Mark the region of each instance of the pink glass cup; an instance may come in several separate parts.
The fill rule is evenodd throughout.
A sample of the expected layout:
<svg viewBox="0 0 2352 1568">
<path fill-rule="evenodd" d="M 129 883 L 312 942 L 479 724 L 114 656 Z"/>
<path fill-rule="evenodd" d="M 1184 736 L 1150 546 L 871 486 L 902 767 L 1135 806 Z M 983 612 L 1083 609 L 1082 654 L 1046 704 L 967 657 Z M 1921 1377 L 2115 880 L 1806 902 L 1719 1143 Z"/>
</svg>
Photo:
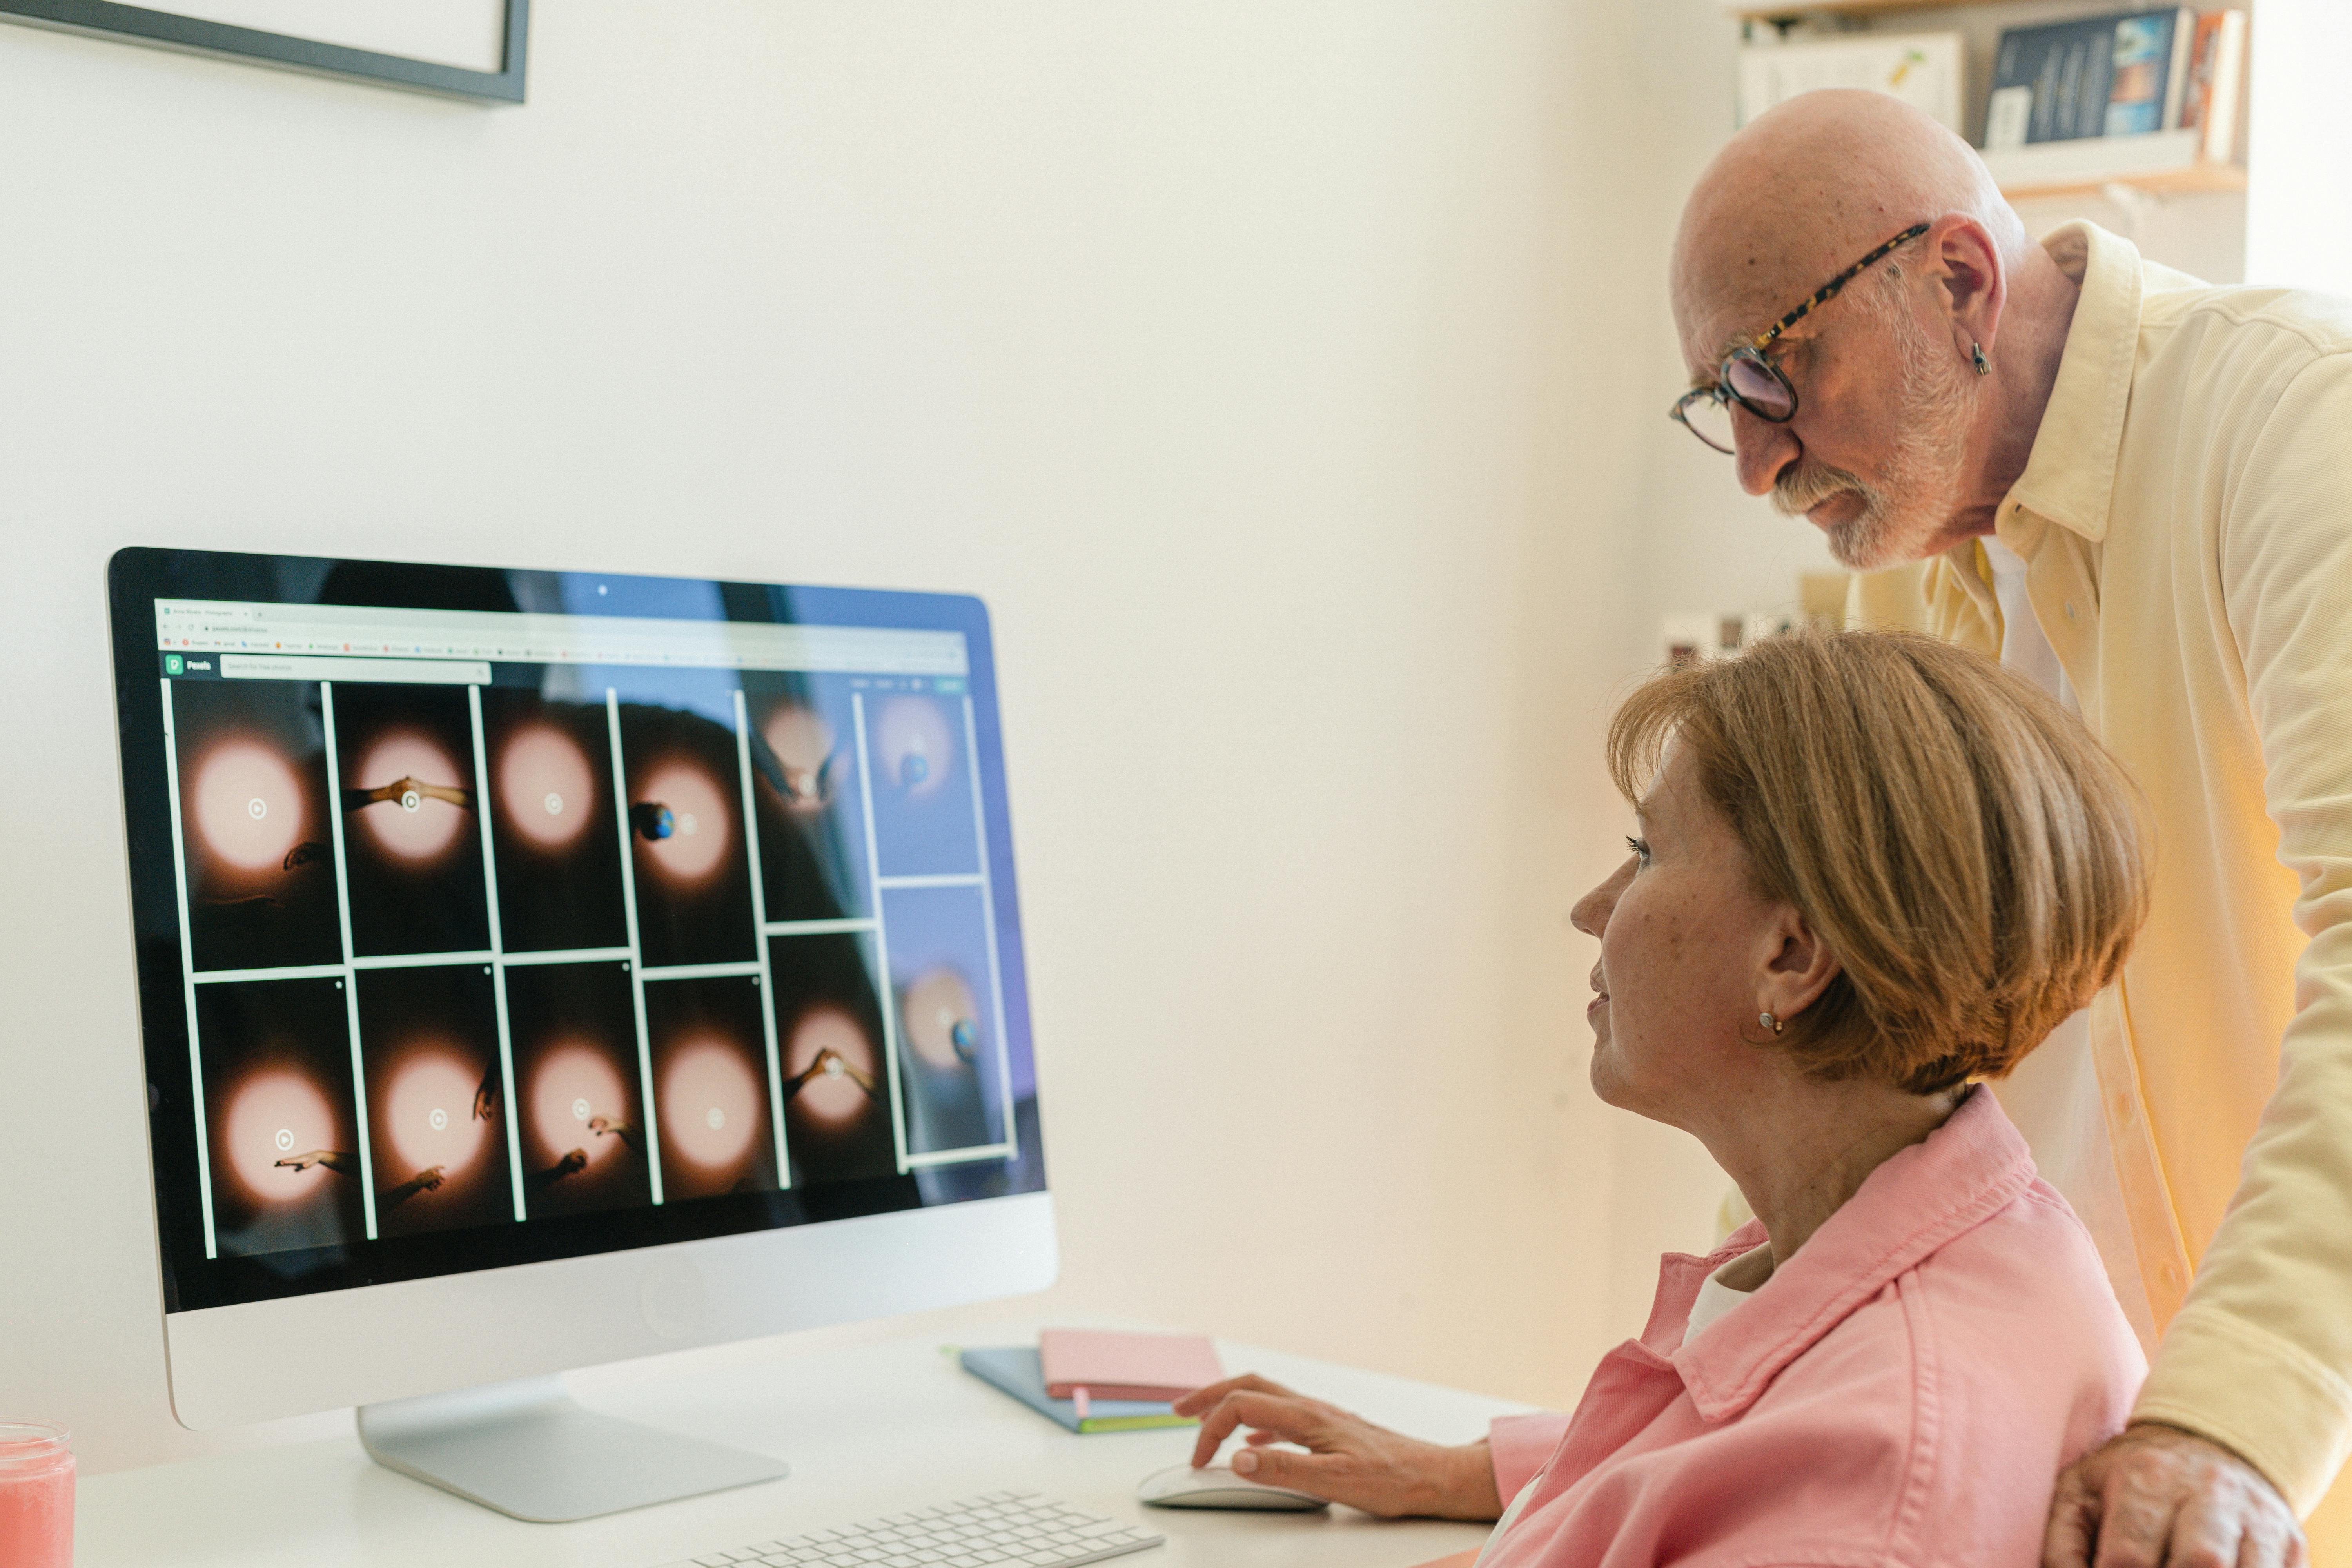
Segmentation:
<svg viewBox="0 0 2352 1568">
<path fill-rule="evenodd" d="M 0 1423 L 0 1563 L 11 1568 L 71 1568 L 75 1463 L 66 1431 L 47 1425 Z"/>
</svg>

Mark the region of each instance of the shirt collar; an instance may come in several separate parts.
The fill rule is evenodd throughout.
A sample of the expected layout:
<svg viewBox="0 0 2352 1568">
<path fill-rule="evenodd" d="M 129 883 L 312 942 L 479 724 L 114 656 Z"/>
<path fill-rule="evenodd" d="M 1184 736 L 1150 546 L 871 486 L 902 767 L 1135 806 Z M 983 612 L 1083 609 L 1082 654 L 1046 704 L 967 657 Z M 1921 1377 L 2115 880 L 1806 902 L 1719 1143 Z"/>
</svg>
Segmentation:
<svg viewBox="0 0 2352 1568">
<path fill-rule="evenodd" d="M 1713 1423 L 1741 1415 L 1784 1369 L 1886 1284 L 2014 1200 L 2036 1177 L 2028 1148 L 1990 1092 L 1980 1087 L 1929 1138 L 1894 1155 L 1738 1309 L 1694 1343 L 1668 1351 L 1668 1334 L 1679 1331 L 1706 1274 L 1766 1239 L 1759 1221 L 1749 1221 L 1706 1259 L 1672 1254 L 1663 1262 L 1657 1302 L 1643 1340 L 1650 1349 L 1673 1362 L 1702 1417 Z"/>
<path fill-rule="evenodd" d="M 2131 243 L 2086 221 L 2063 226 L 2043 238 L 2042 246 L 2080 290 L 2054 384 L 2024 469 L 2000 508 L 1995 526 L 2007 534 L 2021 508 L 2063 525 L 2095 544 L 2107 531 L 2119 454 L 2137 359 L 2144 286 L 2139 255 Z M 2019 553 L 2032 556 L 2031 542 L 2020 542 Z"/>
</svg>

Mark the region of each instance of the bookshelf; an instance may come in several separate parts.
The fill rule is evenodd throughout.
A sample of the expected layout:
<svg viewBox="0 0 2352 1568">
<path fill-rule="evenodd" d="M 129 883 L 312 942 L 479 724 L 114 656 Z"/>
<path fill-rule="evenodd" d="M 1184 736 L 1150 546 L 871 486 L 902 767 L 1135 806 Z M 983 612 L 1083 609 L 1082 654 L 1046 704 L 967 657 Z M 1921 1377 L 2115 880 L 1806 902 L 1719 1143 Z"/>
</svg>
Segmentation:
<svg viewBox="0 0 2352 1568">
<path fill-rule="evenodd" d="M 2210 161 L 2200 156 L 2201 132 L 2189 129 L 2123 137 L 2042 143 L 1981 154 L 2006 195 L 2014 201 L 2096 193 L 2114 184 L 2157 195 L 2245 191 L 2246 169 L 2241 164 Z"/>
<path fill-rule="evenodd" d="M 2162 0 L 1719 0 L 1721 11 L 1752 44 L 1780 37 L 1790 43 L 1952 31 L 1964 38 L 1966 122 L 1962 133 L 1979 148 L 1985 142 L 1985 102 L 1996 44 L 2001 30 L 2138 8 Z M 2117 195 L 2162 203 L 2181 199 L 2229 201 L 2236 226 L 2242 226 L 2247 107 L 2240 94 L 2236 162 L 2205 160 L 2194 137 L 2177 132 L 2047 143 L 1985 154 L 2003 193 L 2014 202 L 2045 204 Z M 2197 0 L 2201 5 L 2232 5 L 2259 17 L 2259 0 Z"/>
<path fill-rule="evenodd" d="M 2245 165 L 2197 161 L 2156 169 L 2114 169 L 2066 174 L 2002 167 L 1998 154 L 1988 154 L 2003 194 L 2013 202 L 2046 200 L 2098 195 L 2112 186 L 2122 186 L 2159 197 L 2210 194 L 2242 194 L 2249 186 Z"/>
</svg>

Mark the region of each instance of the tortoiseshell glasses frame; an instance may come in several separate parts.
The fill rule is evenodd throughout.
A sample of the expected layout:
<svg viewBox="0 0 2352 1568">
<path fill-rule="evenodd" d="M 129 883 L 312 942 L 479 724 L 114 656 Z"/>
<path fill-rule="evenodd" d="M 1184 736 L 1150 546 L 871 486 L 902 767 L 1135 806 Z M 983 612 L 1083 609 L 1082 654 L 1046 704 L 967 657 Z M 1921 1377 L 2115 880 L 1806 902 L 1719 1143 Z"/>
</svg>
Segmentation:
<svg viewBox="0 0 2352 1568">
<path fill-rule="evenodd" d="M 1799 406 L 1797 392 L 1783 373 L 1766 356 L 1765 351 L 1788 330 L 1838 294 L 1853 279 L 1899 247 L 1927 233 L 1931 226 L 1923 221 L 1891 237 L 1837 275 L 1759 334 L 1732 348 L 1718 365 L 1715 382 L 1688 391 L 1670 409 L 1669 416 L 1711 448 L 1727 454 L 1734 453 L 1728 409 L 1735 404 L 1767 423 L 1784 424 L 1794 418 Z M 1709 434 L 1709 427 L 1720 429 L 1720 437 Z"/>
</svg>

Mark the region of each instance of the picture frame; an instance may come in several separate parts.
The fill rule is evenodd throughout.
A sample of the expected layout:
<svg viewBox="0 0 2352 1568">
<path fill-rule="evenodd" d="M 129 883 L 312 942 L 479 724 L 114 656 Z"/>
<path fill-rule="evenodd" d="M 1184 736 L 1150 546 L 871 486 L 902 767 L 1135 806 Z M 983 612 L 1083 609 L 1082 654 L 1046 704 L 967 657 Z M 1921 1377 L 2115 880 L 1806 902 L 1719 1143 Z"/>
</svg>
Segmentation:
<svg viewBox="0 0 2352 1568">
<path fill-rule="evenodd" d="M 279 0 L 207 0 L 205 4 L 134 5 L 106 0 L 0 0 L 0 20 L 430 93 L 482 104 L 524 103 L 530 0 L 445 0 L 441 5 L 411 7 L 406 25 L 397 5 L 379 5 L 370 15 L 369 42 L 389 42 L 394 47 L 362 47 L 347 26 L 345 39 L 296 35 L 223 18 L 258 21 L 301 12 Z M 495 45 L 496 68 L 486 48 L 473 64 L 400 51 L 404 32 L 423 40 L 436 25 L 446 34 L 451 22 L 478 25 L 481 42 Z"/>
</svg>

